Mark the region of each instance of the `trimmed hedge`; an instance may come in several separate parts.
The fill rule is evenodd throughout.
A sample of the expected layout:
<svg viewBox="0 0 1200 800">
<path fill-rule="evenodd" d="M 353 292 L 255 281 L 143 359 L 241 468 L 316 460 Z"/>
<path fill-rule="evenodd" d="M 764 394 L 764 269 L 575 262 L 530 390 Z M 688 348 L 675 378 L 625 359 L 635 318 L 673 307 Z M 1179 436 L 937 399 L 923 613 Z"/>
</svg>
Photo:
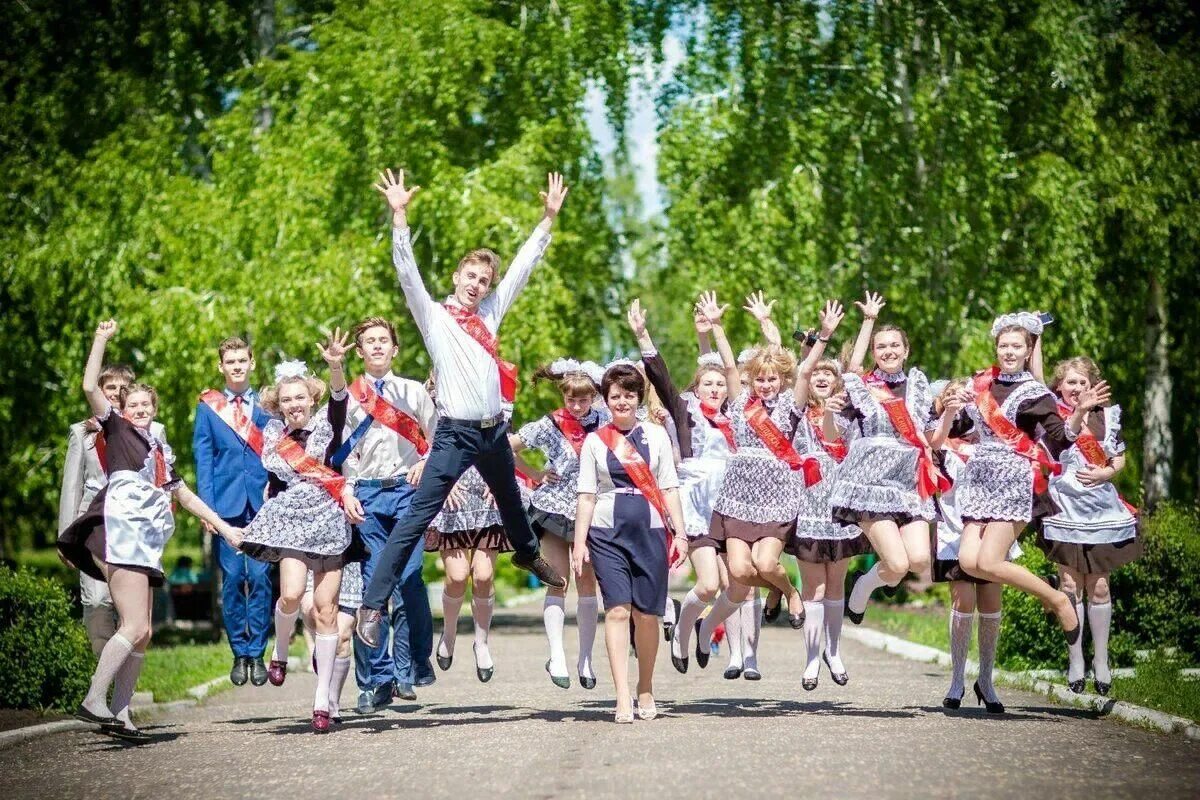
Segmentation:
<svg viewBox="0 0 1200 800">
<path fill-rule="evenodd" d="M 81 622 L 73 618 L 71 602 L 62 586 L 54 580 L 38 576 L 27 570 L 14 571 L 0 566 L 0 674 L 5 678 L 0 683 L 0 707 L 23 709 L 73 711 L 86 694 L 95 663 L 86 632 Z"/>
</svg>

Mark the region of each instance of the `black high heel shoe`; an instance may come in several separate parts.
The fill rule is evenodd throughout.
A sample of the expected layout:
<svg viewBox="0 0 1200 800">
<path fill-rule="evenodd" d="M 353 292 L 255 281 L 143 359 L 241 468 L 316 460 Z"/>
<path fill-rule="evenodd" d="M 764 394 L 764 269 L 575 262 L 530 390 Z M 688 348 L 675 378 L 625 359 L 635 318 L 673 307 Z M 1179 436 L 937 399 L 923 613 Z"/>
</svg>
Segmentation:
<svg viewBox="0 0 1200 800">
<path fill-rule="evenodd" d="M 844 672 L 834 672 L 831 666 L 829 658 L 826 652 L 822 651 L 822 658 L 828 670 L 833 681 L 840 686 L 844 686 L 848 683 L 849 679 L 848 673 Z"/>
<path fill-rule="evenodd" d="M 965 693 L 965 689 L 957 698 L 949 696 L 944 697 L 942 704 L 943 707 L 949 709 L 956 710 L 960 708 L 963 697 Z"/>
<path fill-rule="evenodd" d="M 1068 687 L 1071 692 L 1077 694 L 1082 694 L 1085 690 L 1085 679 L 1081 679 L 1069 682 Z"/>
<path fill-rule="evenodd" d="M 695 634 L 696 638 L 695 651 L 696 662 L 698 666 L 703 669 L 707 666 L 711 652 L 711 646 L 709 641 L 701 641 L 700 633 L 703 621 L 698 619 L 695 624 Z"/>
<path fill-rule="evenodd" d="M 1093 684 L 1096 692 L 1102 696 L 1107 696 L 1111 688 L 1111 683 L 1097 680 L 1093 677 Z"/>
<path fill-rule="evenodd" d="M 973 688 L 977 701 L 977 705 L 983 704 L 988 714 L 1004 714 L 1005 708 L 1001 702 L 997 701 L 988 701 L 984 696 L 979 685 L 978 680 L 973 684 Z"/>
<path fill-rule="evenodd" d="M 768 624 L 776 622 L 779 618 L 782 612 L 783 599 L 781 594 L 778 604 L 773 607 L 764 602 L 763 611 L 763 621 Z M 770 595 L 769 593 L 768 600 Z"/>
</svg>

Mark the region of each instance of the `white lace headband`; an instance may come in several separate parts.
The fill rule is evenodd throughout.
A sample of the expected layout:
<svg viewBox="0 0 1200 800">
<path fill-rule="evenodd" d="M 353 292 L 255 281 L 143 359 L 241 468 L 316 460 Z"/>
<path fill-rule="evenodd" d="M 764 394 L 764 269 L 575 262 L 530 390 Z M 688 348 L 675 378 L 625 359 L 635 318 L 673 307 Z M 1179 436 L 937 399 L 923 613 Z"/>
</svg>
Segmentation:
<svg viewBox="0 0 1200 800">
<path fill-rule="evenodd" d="M 738 355 L 737 362 L 738 367 L 743 366 L 759 354 L 759 348 L 747 348 Z"/>
<path fill-rule="evenodd" d="M 1038 315 L 1025 311 L 1001 315 L 993 323 L 991 330 L 992 338 L 998 337 L 1000 331 L 1007 327 L 1016 326 L 1023 328 L 1031 334 L 1037 336 L 1042 334 L 1044 326 Z"/>
<path fill-rule="evenodd" d="M 719 369 L 723 368 L 723 362 L 720 353 L 710 352 L 702 355 L 697 359 L 697 366 L 703 368 L 715 368 Z"/>
<path fill-rule="evenodd" d="M 590 361 L 580 362 L 571 358 L 564 358 L 556 360 L 549 365 L 548 372 L 556 378 L 562 378 L 569 374 L 583 374 L 598 386 L 603 376 L 604 370 L 597 363 Z"/>
<path fill-rule="evenodd" d="M 274 370 L 274 377 L 276 384 L 282 380 L 292 378 L 305 378 L 309 377 L 308 369 L 305 361 L 295 360 L 289 360 L 278 363 Z"/>
</svg>

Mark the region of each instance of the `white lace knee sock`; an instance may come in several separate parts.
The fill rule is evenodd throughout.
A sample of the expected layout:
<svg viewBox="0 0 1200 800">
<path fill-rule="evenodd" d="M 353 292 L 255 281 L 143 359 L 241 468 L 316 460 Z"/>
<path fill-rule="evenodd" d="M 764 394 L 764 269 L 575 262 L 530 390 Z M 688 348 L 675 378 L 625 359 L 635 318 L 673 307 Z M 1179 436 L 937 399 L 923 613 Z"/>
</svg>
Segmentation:
<svg viewBox="0 0 1200 800">
<path fill-rule="evenodd" d="M 993 671 L 1002 615 L 1000 611 L 993 613 L 979 613 L 978 643 L 979 657 L 979 666 L 978 681 L 983 694 L 988 701 L 999 702 L 993 683 Z"/>
<path fill-rule="evenodd" d="M 965 673 L 971 641 L 974 618 L 974 613 L 963 613 L 952 609 L 949 622 L 950 630 L 950 647 L 952 663 L 952 671 L 951 684 L 946 696 L 950 698 L 961 698 L 965 692 Z"/>
</svg>

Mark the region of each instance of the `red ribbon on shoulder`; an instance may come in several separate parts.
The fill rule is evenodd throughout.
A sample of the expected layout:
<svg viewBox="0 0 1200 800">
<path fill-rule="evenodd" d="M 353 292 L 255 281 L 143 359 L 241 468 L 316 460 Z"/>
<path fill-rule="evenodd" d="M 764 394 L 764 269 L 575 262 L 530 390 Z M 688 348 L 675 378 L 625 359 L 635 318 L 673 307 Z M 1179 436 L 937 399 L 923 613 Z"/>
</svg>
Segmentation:
<svg viewBox="0 0 1200 800">
<path fill-rule="evenodd" d="M 893 427 L 905 442 L 918 449 L 919 454 L 916 470 L 916 488 L 921 499 L 926 500 L 933 496 L 935 492 L 947 492 L 953 485 L 952 481 L 936 468 L 928 445 L 919 433 L 916 425 L 908 409 L 904 398 L 893 395 L 885 382 L 873 375 L 868 375 L 862 379 L 873 397 L 881 404 Z"/>
<path fill-rule="evenodd" d="M 346 482 L 345 478 L 306 452 L 304 448 L 293 438 L 285 434 L 276 445 L 276 451 L 287 464 L 307 481 L 318 485 L 325 489 L 338 504 L 342 505 L 342 491 Z"/>
<path fill-rule="evenodd" d="M 992 385 L 1001 371 L 997 365 L 976 374 L 972 381 L 975 394 L 975 404 L 982 418 L 991 430 L 1002 442 L 1016 453 L 1030 461 L 1033 472 L 1035 493 L 1044 493 L 1048 487 L 1046 473 L 1057 475 L 1062 473 L 1061 464 L 1055 462 L 1043 448 L 1031 439 L 1003 414 L 999 404 L 990 392 Z"/>
<path fill-rule="evenodd" d="M 720 430 L 726 441 L 731 452 L 737 452 L 737 447 L 731 421 L 726 415 L 722 414 L 719 407 L 711 407 L 707 404 L 701 401 L 700 406 L 701 413 L 712 426 Z"/>
<path fill-rule="evenodd" d="M 583 426 L 577 418 L 564 408 L 559 408 L 550 413 L 550 418 L 560 432 L 572 447 L 577 457 L 580 452 L 587 434 Z"/>
<path fill-rule="evenodd" d="M 498 367 L 503 400 L 510 403 L 514 401 L 518 385 L 518 370 L 516 365 L 501 359 L 498 352 L 499 344 L 498 337 L 489 330 L 479 315 L 456 305 L 444 304 L 443 306 L 460 327 L 488 353 Z"/>
<path fill-rule="evenodd" d="M 820 464 L 818 460 L 809 456 L 801 456 L 790 441 L 773 421 L 759 397 L 755 396 L 748 401 L 745 408 L 746 419 L 750 427 L 763 442 L 765 447 L 775 456 L 786 463 L 792 471 L 803 470 L 805 486 L 813 486 L 822 479 Z"/>
<path fill-rule="evenodd" d="M 199 397 L 200 402 L 208 406 L 240 438 L 261 458 L 263 446 L 262 430 L 253 422 L 251 415 L 239 412 L 223 393 L 212 389 L 206 389 Z"/>
<path fill-rule="evenodd" d="M 423 456 L 429 451 L 429 445 L 422 431 L 419 423 L 415 418 L 394 406 L 376 391 L 370 380 L 365 375 L 361 375 L 347 387 L 350 393 L 370 417 L 412 444 L 418 453 Z"/>
<path fill-rule="evenodd" d="M 1090 465 L 1096 467 L 1103 467 L 1108 466 L 1109 458 L 1096 436 L 1084 425 L 1076 438 L 1075 445 Z M 1060 416 L 1065 420 L 1069 419 L 1073 413 L 1073 409 L 1061 403 L 1057 403 L 1057 410 Z M 1134 506 L 1118 495 L 1126 508 L 1132 515 L 1137 515 L 1140 511 Z"/>
<path fill-rule="evenodd" d="M 656 510 L 663 522 L 668 546 L 673 536 L 671 519 L 668 513 L 664 496 L 649 466 L 626 436 L 615 425 L 609 424 L 598 429 L 596 433 L 601 440 L 614 455 L 631 479 L 636 487 Z"/>
</svg>

